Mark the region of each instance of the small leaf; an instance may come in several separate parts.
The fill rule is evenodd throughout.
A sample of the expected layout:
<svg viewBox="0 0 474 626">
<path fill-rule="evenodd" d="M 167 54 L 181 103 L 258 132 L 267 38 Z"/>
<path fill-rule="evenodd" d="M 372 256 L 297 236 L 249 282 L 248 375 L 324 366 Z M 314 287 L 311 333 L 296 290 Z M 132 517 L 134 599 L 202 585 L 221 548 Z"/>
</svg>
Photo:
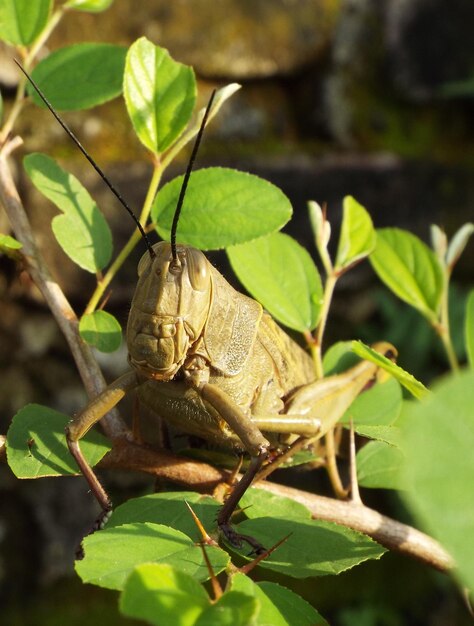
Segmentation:
<svg viewBox="0 0 474 626">
<path fill-rule="evenodd" d="M 27 46 L 33 42 L 47 24 L 50 15 L 52 4 L 52 0 L 36 0 L 33 2 L 30 0 L 2 0 L 0 3 L 0 27 L 1 39 L 13 45 L 23 46 Z"/>
<path fill-rule="evenodd" d="M 103 268 L 109 262 L 112 252 L 112 236 L 106 221 L 99 209 L 86 190 L 74 176 L 65 171 L 49 157 L 43 154 L 34 153 L 24 157 L 24 167 L 33 183 L 41 193 L 55 204 L 64 214 L 54 218 L 52 224 L 53 231 L 58 242 L 64 251 L 74 262 L 87 271 L 95 273 Z"/>
<path fill-rule="evenodd" d="M 126 581 L 120 600 L 120 609 L 122 613 L 130 617 L 145 620 L 149 623 L 158 626 L 169 624 L 175 626 L 193 626 L 204 609 L 210 605 L 210 601 L 203 587 L 191 576 L 168 564 L 146 563 L 136 567 Z"/>
<path fill-rule="evenodd" d="M 7 434 L 7 456 L 9 464 L 14 474 L 19 478 L 38 478 L 48 476 L 79 474 L 79 470 L 66 445 L 65 432 L 66 425 L 71 421 L 70 417 L 44 406 L 33 404 L 29 404 L 24 407 L 14 416 Z M 111 447 L 107 440 L 99 432 L 90 431 L 80 442 L 81 450 L 89 464 L 93 466 L 109 451 Z"/>
<path fill-rule="evenodd" d="M 254 175 L 226 168 L 213 167 L 196 171 L 191 175 L 178 227 L 177 239 L 179 243 L 188 244 L 203 250 L 214 250 L 249 241 L 280 229 L 291 218 L 292 210 L 290 202 L 280 189 L 268 182 Z M 171 227 L 183 179 L 181 175 L 167 184 L 160 190 L 154 202 L 151 213 L 159 234 L 164 239 L 169 240 Z"/>
<path fill-rule="evenodd" d="M 401 470 L 404 463 L 404 456 L 400 449 L 392 445 L 379 441 L 371 441 L 361 448 L 356 456 L 357 474 L 359 485 L 369 488 L 373 488 L 396 489 L 400 490 L 406 488 L 406 483 L 403 478 Z"/>
<path fill-rule="evenodd" d="M 446 377 L 432 388 L 432 392 L 418 403 L 410 402 L 404 422 L 404 443 L 406 479 L 413 487 L 402 494 L 409 508 L 426 531 L 440 541 L 453 557 L 456 563 L 455 573 L 469 590 L 474 588 L 474 508 L 472 504 L 472 488 L 474 481 L 474 373 L 470 369 L 453 376 Z"/>
<path fill-rule="evenodd" d="M 469 364 L 472 369 L 474 369 L 474 290 L 471 290 L 468 296 L 466 304 L 465 332 L 466 350 Z"/>
<path fill-rule="evenodd" d="M 64 6 L 69 9 L 74 10 L 92 13 L 99 13 L 104 11 L 109 8 L 112 4 L 114 0 L 68 0 Z"/>
<path fill-rule="evenodd" d="M 253 596 L 260 602 L 260 609 L 256 626 L 329 626 L 322 616 L 307 602 L 297 594 L 277 583 L 267 582 L 254 583 L 251 579 L 240 573 L 236 573 L 232 578 L 231 589 Z"/>
<path fill-rule="evenodd" d="M 87 109 L 108 101 L 118 96 L 122 91 L 123 74 L 127 49 L 123 46 L 101 43 L 82 43 L 61 48 L 50 54 L 36 66 L 32 72 L 32 77 L 55 109 L 63 111 Z M 44 108 L 45 105 L 32 86 L 28 84 L 27 89 L 28 93 L 37 105 Z"/>
<path fill-rule="evenodd" d="M 364 207 L 357 202 L 352 196 L 346 196 L 343 201 L 343 217 L 339 242 L 336 258 L 335 269 L 338 271 L 344 270 L 358 261 L 366 257 L 374 250 L 376 237 L 371 218 L 369 214 Z"/>
<path fill-rule="evenodd" d="M 124 77 L 124 96 L 129 116 L 140 140 L 152 153 L 162 153 L 178 138 L 188 123 L 195 105 L 196 95 L 196 84 L 193 69 L 173 60 L 167 50 L 154 45 L 143 36 L 133 44 L 128 51 Z"/>
<path fill-rule="evenodd" d="M 352 350 L 360 357 L 374 363 L 391 375 L 415 397 L 419 399 L 428 392 L 426 387 L 412 375 L 404 370 L 399 366 L 378 352 L 359 341 L 352 341 Z"/>
<path fill-rule="evenodd" d="M 0 251 L 17 250 L 22 248 L 24 244 L 22 244 L 11 236 L 0 233 Z"/>
<path fill-rule="evenodd" d="M 364 437 L 389 444 L 393 446 L 399 446 L 400 442 L 400 430 L 397 426 L 383 425 L 358 424 L 353 426 L 356 433 Z"/>
<path fill-rule="evenodd" d="M 237 591 L 228 591 L 221 596 L 216 602 L 205 609 L 195 623 L 195 626 L 254 626 L 259 609 L 259 604 L 256 598 Z"/>
<path fill-rule="evenodd" d="M 384 548 L 365 535 L 333 523 L 316 520 L 275 518 L 268 516 L 245 520 L 237 526 L 238 531 L 256 538 L 264 546 L 273 546 L 286 535 L 290 537 L 259 565 L 263 568 L 267 568 L 295 578 L 302 578 L 340 573 L 368 559 L 378 559 L 385 552 Z"/>
<path fill-rule="evenodd" d="M 151 523 L 133 523 L 105 529 L 88 536 L 84 540 L 83 545 L 85 552 L 84 559 L 76 562 L 76 571 L 84 582 L 111 589 L 123 589 L 127 577 L 135 567 L 146 562 L 163 563 L 171 565 L 201 581 L 207 580 L 209 574 L 200 547 L 184 534 L 167 526 Z M 216 575 L 229 564 L 229 557 L 223 550 L 211 546 L 205 549 Z"/>
<path fill-rule="evenodd" d="M 381 280 L 400 298 L 418 310 L 432 322 L 436 322 L 444 281 L 443 272 L 440 264 L 435 254 L 416 236 L 404 230 L 393 228 L 377 229 L 377 242 L 375 250 L 370 255 L 371 264 Z"/>
<path fill-rule="evenodd" d="M 328 349 L 324 354 L 323 361 L 323 367 L 324 375 L 327 376 L 344 372 L 356 364 L 359 360 L 356 355 L 352 351 L 352 341 L 339 341 L 332 345 Z"/>
<path fill-rule="evenodd" d="M 449 269 L 451 270 L 459 259 L 463 251 L 467 244 L 470 237 L 474 232 L 474 223 L 465 223 L 454 235 L 449 244 L 446 256 L 446 262 Z"/>
<path fill-rule="evenodd" d="M 232 268 L 246 289 L 280 322 L 286 326 L 302 332 L 314 329 L 318 323 L 321 310 L 323 291 L 320 277 L 316 267 L 308 252 L 288 235 L 276 232 L 251 242 L 228 248 L 227 252 Z"/>
<path fill-rule="evenodd" d="M 100 351 L 106 353 L 113 352 L 120 347 L 122 340 L 122 330 L 120 324 L 114 316 L 102 310 L 97 310 L 90 314 L 85 314 L 81 317 L 79 325 L 79 332 L 83 340 L 95 347 Z"/>
<path fill-rule="evenodd" d="M 220 505 L 216 500 L 208 496 L 203 496 L 195 492 L 167 492 L 152 494 L 129 500 L 115 509 L 107 525 L 110 528 L 130 523 L 147 522 L 169 526 L 185 534 L 195 541 L 199 541 L 201 536 L 186 504 L 188 502 L 206 530 L 210 534 L 216 530 L 216 520 Z"/>
</svg>

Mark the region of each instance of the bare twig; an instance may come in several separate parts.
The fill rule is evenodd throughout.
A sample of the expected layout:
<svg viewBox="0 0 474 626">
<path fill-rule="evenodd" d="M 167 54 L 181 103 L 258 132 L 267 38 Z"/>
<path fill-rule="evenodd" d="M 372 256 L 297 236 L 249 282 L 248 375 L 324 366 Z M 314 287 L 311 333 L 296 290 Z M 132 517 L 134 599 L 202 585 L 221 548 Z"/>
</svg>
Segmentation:
<svg viewBox="0 0 474 626">
<path fill-rule="evenodd" d="M 31 277 L 40 290 L 58 323 L 69 345 L 81 377 L 89 397 L 94 397 L 105 388 L 106 384 L 101 371 L 95 359 L 89 346 L 83 342 L 79 335 L 77 318 L 67 299 L 57 283 L 53 280 L 45 263 L 36 245 L 28 218 L 13 180 L 8 161 L 9 154 L 22 143 L 20 138 L 16 137 L 6 142 L 0 152 L 0 200 L 9 218 L 15 237 L 24 245 L 22 250 Z M 119 437 L 127 431 L 125 424 L 116 411 L 110 413 L 102 424 L 107 435 L 111 437 Z"/>
</svg>

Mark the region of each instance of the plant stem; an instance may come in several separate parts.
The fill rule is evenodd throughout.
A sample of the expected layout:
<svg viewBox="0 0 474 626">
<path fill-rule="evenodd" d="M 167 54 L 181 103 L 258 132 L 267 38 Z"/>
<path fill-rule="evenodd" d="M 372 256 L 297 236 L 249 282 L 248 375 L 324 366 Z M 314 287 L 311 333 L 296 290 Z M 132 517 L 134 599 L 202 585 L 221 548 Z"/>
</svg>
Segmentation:
<svg viewBox="0 0 474 626">
<path fill-rule="evenodd" d="M 105 291 L 117 272 L 128 257 L 141 238 L 140 232 L 136 228 L 131 236 L 107 271 L 102 280 L 99 281 L 95 290 L 90 300 L 85 309 L 84 314 L 90 314 L 96 309 Z M 152 177 L 140 216 L 139 220 L 144 228 L 150 213 L 152 204 L 164 170 L 161 164 L 157 159 L 154 169 Z"/>
<path fill-rule="evenodd" d="M 446 269 L 445 286 L 442 293 L 440 315 L 440 323 L 434 325 L 435 330 L 440 338 L 445 349 L 447 357 L 450 367 L 453 372 L 457 372 L 459 369 L 459 365 L 453 346 L 451 338 L 449 318 L 449 285 L 450 273 Z"/>
<path fill-rule="evenodd" d="M 323 337 L 326 326 L 329 310 L 334 290 L 338 276 L 334 272 L 327 275 L 324 289 L 323 300 L 319 324 L 318 326 L 314 343 L 314 347 L 312 350 L 312 354 L 315 365 L 317 379 L 323 377 L 322 356 L 322 347 Z"/>
</svg>

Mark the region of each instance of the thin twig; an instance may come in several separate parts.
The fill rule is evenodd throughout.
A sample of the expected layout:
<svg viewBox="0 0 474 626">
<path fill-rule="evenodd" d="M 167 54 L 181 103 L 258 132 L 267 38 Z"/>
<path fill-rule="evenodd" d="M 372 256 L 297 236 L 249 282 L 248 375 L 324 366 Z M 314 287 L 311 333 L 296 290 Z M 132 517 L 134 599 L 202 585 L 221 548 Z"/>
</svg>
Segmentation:
<svg viewBox="0 0 474 626">
<path fill-rule="evenodd" d="M 0 153 L 0 202 L 4 207 L 16 238 L 23 244 L 23 252 L 29 273 L 45 299 L 68 343 L 83 382 L 89 397 L 94 397 L 104 389 L 106 384 L 101 371 L 89 346 L 83 342 L 79 334 L 77 317 L 59 286 L 52 278 L 40 252 L 36 245 L 28 218 L 13 180 L 8 161 L 8 157 L 14 149 L 21 145 L 21 140 L 17 137 L 5 143 Z M 127 430 L 126 426 L 116 411 L 112 411 L 102 422 L 104 430 L 109 437 L 116 437 L 123 435 Z"/>
</svg>

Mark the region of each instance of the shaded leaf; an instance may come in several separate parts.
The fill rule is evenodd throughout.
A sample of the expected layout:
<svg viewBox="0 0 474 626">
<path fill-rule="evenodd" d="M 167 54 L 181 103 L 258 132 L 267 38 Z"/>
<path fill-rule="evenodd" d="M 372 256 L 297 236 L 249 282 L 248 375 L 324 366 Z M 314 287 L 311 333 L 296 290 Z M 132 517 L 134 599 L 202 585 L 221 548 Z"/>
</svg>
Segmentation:
<svg viewBox="0 0 474 626">
<path fill-rule="evenodd" d="M 32 77 L 55 109 L 65 111 L 87 109 L 104 103 L 118 96 L 122 91 L 123 74 L 127 49 L 122 46 L 103 43 L 81 43 L 58 49 L 39 62 L 32 72 Z M 27 91 L 37 106 L 46 107 L 43 102 L 31 84 L 27 84 Z"/>
<path fill-rule="evenodd" d="M 128 51 L 124 77 L 124 96 L 128 112 L 136 133 L 142 143 L 153 153 L 162 153 L 179 137 L 190 119 L 196 101 L 196 83 L 192 68 L 174 61 L 166 50 L 155 45 L 143 36 L 133 44 Z"/>
<path fill-rule="evenodd" d="M 472 453 L 474 446 L 474 372 L 469 370 L 456 375 L 447 377 L 432 387 L 432 392 L 418 403 L 410 402 L 404 422 L 405 475 L 412 488 L 402 494 L 407 504 L 425 530 L 439 540 L 452 555 L 456 563 L 456 574 L 468 588 L 474 589 L 474 508 L 471 504 L 474 479 L 474 457 Z"/>
<path fill-rule="evenodd" d="M 24 165 L 29 177 L 38 190 L 61 210 L 63 214 L 54 218 L 52 222 L 53 231 L 58 242 L 66 254 L 82 268 L 92 273 L 99 271 L 109 262 L 112 252 L 112 237 L 107 222 L 87 191 L 75 177 L 62 169 L 59 165 L 48 156 L 38 153 L 34 153 L 24 157 Z"/>
<path fill-rule="evenodd" d="M 254 239 L 279 229 L 291 218 L 292 210 L 290 202 L 280 189 L 268 182 L 254 175 L 226 168 L 215 167 L 198 170 L 192 173 L 187 190 L 178 227 L 177 241 L 204 250 L 215 250 Z M 171 227 L 183 179 L 182 175 L 167 184 L 160 190 L 155 200 L 151 211 L 152 219 L 156 224 L 157 231 L 163 239 L 169 240 Z"/>
<path fill-rule="evenodd" d="M 397 419 L 400 413 L 402 405 L 402 393 L 400 385 L 396 379 L 391 377 L 383 382 L 378 382 L 372 386 L 369 390 L 362 392 L 354 401 L 341 419 L 341 423 L 348 424 L 351 417 L 355 426 L 356 432 L 359 432 L 358 425 L 390 425 Z"/>
<path fill-rule="evenodd" d="M 308 252 L 288 235 L 277 232 L 250 242 L 228 248 L 227 253 L 233 269 L 239 279 L 252 296 L 259 300 L 276 320 L 288 327 L 302 332 L 314 329 L 318 323 L 321 311 L 323 291 L 320 277 L 316 267 Z"/>
<path fill-rule="evenodd" d="M 81 318 L 79 324 L 79 332 L 83 340 L 95 347 L 100 351 L 107 353 L 115 351 L 120 347 L 122 340 L 122 330 L 120 325 L 116 318 L 108 312 L 101 310 L 97 310 L 90 314 L 84 314 Z"/>
<path fill-rule="evenodd" d="M 19 478 L 38 478 L 49 476 L 79 474 L 79 469 L 67 447 L 65 435 L 65 427 L 71 421 L 70 417 L 44 406 L 36 404 L 28 404 L 19 411 L 14 416 L 7 434 L 7 459 L 14 474 Z M 89 431 L 85 437 L 80 441 L 81 450 L 88 463 L 93 467 L 111 448 L 108 440 L 96 431 Z"/>
<path fill-rule="evenodd" d="M 404 461 L 404 456 L 400 449 L 392 445 L 387 444 L 382 441 L 371 441 L 361 448 L 357 454 L 356 458 L 357 470 L 357 477 L 360 486 L 371 488 L 398 489 L 404 489 L 406 484 L 401 472 Z"/>
</svg>

